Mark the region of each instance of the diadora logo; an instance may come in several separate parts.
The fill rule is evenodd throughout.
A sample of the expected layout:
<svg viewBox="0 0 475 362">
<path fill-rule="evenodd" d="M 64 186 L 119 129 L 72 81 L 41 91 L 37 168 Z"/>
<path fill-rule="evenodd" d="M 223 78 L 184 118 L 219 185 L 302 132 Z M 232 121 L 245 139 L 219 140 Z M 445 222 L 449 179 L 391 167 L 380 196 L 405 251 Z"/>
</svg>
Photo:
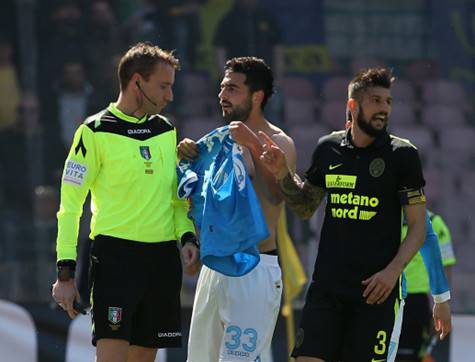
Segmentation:
<svg viewBox="0 0 475 362">
<path fill-rule="evenodd" d="M 158 338 L 168 338 L 181 337 L 181 332 L 159 332 L 158 334 Z"/>
<path fill-rule="evenodd" d="M 149 129 L 128 129 L 127 132 L 129 135 L 138 134 L 150 134 L 151 132 L 151 130 Z"/>
</svg>

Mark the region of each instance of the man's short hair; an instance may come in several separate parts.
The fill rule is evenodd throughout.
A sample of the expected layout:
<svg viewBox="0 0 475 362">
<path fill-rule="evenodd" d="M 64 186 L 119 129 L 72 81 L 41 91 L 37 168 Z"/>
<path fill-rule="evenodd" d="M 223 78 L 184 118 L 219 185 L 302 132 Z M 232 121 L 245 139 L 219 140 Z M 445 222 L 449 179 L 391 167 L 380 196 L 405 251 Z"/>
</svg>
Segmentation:
<svg viewBox="0 0 475 362">
<path fill-rule="evenodd" d="M 391 70 L 384 68 L 370 68 L 362 70 L 353 78 L 349 84 L 348 89 L 348 99 L 353 98 L 360 101 L 360 97 L 361 93 L 372 87 L 381 87 L 389 89 L 395 80 L 392 74 Z"/>
<path fill-rule="evenodd" d="M 271 69 L 262 59 L 254 57 L 236 57 L 227 61 L 224 70 L 244 74 L 246 77 L 245 83 L 249 88 L 251 92 L 254 92 L 262 90 L 264 93 L 264 97 L 261 106 L 263 110 L 268 100 L 274 94 L 274 77 Z"/>
<path fill-rule="evenodd" d="M 121 90 L 124 90 L 128 85 L 134 73 L 139 73 L 147 81 L 149 77 L 153 72 L 156 66 L 159 63 L 170 65 L 175 69 L 179 69 L 179 61 L 173 54 L 173 52 L 168 52 L 162 49 L 158 46 L 155 46 L 150 43 L 146 43 L 140 42 L 133 46 L 124 54 L 119 63 L 118 70 L 118 74 Z"/>
</svg>

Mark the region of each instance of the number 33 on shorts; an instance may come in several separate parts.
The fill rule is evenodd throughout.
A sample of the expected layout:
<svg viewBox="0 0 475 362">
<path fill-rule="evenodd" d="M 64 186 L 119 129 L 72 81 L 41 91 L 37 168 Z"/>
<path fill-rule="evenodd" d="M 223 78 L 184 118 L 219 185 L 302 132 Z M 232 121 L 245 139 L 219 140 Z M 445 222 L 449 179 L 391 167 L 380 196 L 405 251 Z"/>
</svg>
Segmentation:
<svg viewBox="0 0 475 362">
<path fill-rule="evenodd" d="M 258 336 L 257 331 L 253 328 L 248 328 L 242 329 L 238 326 L 234 325 L 230 325 L 226 328 L 225 347 L 224 355 L 230 355 L 242 357 L 251 357 L 251 353 L 256 350 Z M 255 361 L 260 361 L 259 356 Z"/>
</svg>

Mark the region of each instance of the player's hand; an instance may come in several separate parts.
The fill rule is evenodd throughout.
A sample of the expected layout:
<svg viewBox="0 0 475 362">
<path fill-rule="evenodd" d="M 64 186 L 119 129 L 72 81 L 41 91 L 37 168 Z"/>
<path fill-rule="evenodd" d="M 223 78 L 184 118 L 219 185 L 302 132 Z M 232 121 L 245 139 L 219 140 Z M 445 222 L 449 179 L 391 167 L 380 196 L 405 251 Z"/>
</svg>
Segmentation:
<svg viewBox="0 0 475 362">
<path fill-rule="evenodd" d="M 388 297 L 393 289 L 401 273 L 394 269 L 389 266 L 384 269 L 374 274 L 367 279 L 362 281 L 362 284 L 366 286 L 366 287 L 363 293 L 363 296 L 368 304 L 380 304 L 384 302 Z"/>
<path fill-rule="evenodd" d="M 183 158 L 192 161 L 197 157 L 198 157 L 199 152 L 199 148 L 195 141 L 192 140 L 188 138 L 185 138 L 178 144 L 177 149 L 178 156 L 181 160 Z"/>
<path fill-rule="evenodd" d="M 185 274 L 189 275 L 193 275 L 197 273 L 200 267 L 199 254 L 199 249 L 192 243 L 187 243 L 182 247 L 181 251 L 183 259 L 184 266 L 184 270 Z"/>
<path fill-rule="evenodd" d="M 232 121 L 229 125 L 230 134 L 235 142 L 250 149 L 257 148 L 255 147 L 260 147 L 259 139 L 254 132 L 241 121 Z"/>
<path fill-rule="evenodd" d="M 260 159 L 268 170 L 270 172 L 275 176 L 277 180 L 283 179 L 287 175 L 289 171 L 286 158 L 284 152 L 273 141 L 268 135 L 261 131 L 259 131 L 258 134 L 259 138 L 263 141 L 263 151 L 260 156 Z"/>
<path fill-rule="evenodd" d="M 449 301 L 441 303 L 434 303 L 433 312 L 434 326 L 437 332 L 440 332 L 439 337 L 441 341 L 443 339 L 448 335 L 451 330 L 452 326 L 451 319 L 451 312 L 450 308 Z"/>
<path fill-rule="evenodd" d="M 61 281 L 57 280 L 52 287 L 52 296 L 55 301 L 62 309 L 66 311 L 70 318 L 73 319 L 79 314 L 73 307 L 75 301 L 79 303 L 80 297 L 74 279 L 70 279 L 69 281 Z"/>
</svg>

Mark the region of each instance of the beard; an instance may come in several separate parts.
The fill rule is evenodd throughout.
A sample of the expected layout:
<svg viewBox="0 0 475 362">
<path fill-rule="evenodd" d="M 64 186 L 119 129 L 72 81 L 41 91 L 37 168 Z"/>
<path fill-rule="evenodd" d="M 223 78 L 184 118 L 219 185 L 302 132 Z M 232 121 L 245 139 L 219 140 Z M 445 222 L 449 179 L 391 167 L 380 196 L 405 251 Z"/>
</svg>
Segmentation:
<svg viewBox="0 0 475 362">
<path fill-rule="evenodd" d="M 357 120 L 357 124 L 360 129 L 369 136 L 372 137 L 376 138 L 383 134 L 387 133 L 387 120 L 381 129 L 377 128 L 376 128 L 371 124 L 371 120 L 368 121 L 364 118 L 362 110 L 358 115 Z M 371 117 L 373 118 L 378 114 L 376 114 Z"/>
<path fill-rule="evenodd" d="M 235 121 L 239 121 L 246 122 L 251 112 L 252 106 L 252 102 L 251 97 L 249 97 L 240 105 L 231 105 L 231 107 L 230 111 L 226 112 L 223 109 L 223 116 L 226 121 L 230 122 Z"/>
</svg>

